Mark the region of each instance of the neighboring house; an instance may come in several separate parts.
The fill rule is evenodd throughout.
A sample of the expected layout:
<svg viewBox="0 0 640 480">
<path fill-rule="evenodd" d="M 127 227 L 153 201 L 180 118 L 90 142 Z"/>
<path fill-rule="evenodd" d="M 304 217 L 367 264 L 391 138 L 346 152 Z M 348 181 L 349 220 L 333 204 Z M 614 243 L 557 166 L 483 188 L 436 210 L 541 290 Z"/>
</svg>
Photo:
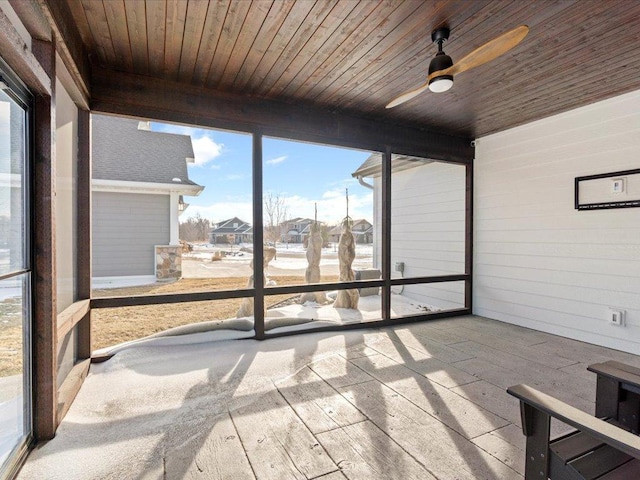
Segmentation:
<svg viewBox="0 0 640 480">
<path fill-rule="evenodd" d="M 214 244 L 230 244 L 251 243 L 253 240 L 253 228 L 249 223 L 242 220 L 237 217 L 233 217 L 217 224 L 210 230 L 209 243 Z"/>
<path fill-rule="evenodd" d="M 311 226 L 314 222 L 313 219 L 299 217 L 283 222 L 282 227 L 283 225 L 282 231 L 285 232 L 282 236 L 281 241 L 288 243 L 304 243 L 311 232 Z"/>
<path fill-rule="evenodd" d="M 465 243 L 465 166 L 444 163 L 429 159 L 400 155 L 392 155 L 391 170 L 391 259 L 394 276 L 422 277 L 465 273 L 464 247 Z M 457 308 L 464 303 L 464 282 L 447 282 L 440 284 L 406 285 L 402 294 L 417 301 L 442 309 Z M 374 198 L 374 220 L 373 251 L 374 267 L 381 268 L 376 262 L 382 258 L 381 234 L 382 230 L 382 166 L 380 154 L 372 154 L 351 176 L 361 179 L 365 177 L 372 179 Z M 396 267 L 400 262 L 404 267 Z M 403 268 L 404 272 L 400 273 L 399 268 Z"/>
<path fill-rule="evenodd" d="M 373 225 L 365 219 L 353 220 L 352 231 L 357 244 L 369 244 L 373 243 Z M 338 242 L 342 231 L 342 225 L 340 224 L 330 229 L 329 234 L 329 242 Z"/>
<path fill-rule="evenodd" d="M 96 281 L 112 281 L 114 277 L 128 277 L 135 282 L 155 279 L 156 262 L 155 247 L 161 245 L 178 245 L 179 216 L 186 207 L 182 199 L 184 195 L 197 196 L 204 188 L 188 179 L 187 163 L 195 160 L 190 136 L 150 131 L 148 122 L 100 115 L 92 115 L 92 192 L 93 276 Z"/>
</svg>

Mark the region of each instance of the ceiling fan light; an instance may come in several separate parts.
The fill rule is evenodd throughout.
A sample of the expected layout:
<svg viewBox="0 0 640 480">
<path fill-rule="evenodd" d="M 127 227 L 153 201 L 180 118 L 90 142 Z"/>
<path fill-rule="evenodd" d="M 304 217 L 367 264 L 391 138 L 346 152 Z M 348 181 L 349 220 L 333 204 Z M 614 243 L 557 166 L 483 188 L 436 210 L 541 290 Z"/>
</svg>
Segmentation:
<svg viewBox="0 0 640 480">
<path fill-rule="evenodd" d="M 453 83 L 453 76 L 441 76 L 432 79 L 429 83 L 429 90 L 435 93 L 440 93 L 444 92 L 448 90 L 452 87 Z"/>
</svg>

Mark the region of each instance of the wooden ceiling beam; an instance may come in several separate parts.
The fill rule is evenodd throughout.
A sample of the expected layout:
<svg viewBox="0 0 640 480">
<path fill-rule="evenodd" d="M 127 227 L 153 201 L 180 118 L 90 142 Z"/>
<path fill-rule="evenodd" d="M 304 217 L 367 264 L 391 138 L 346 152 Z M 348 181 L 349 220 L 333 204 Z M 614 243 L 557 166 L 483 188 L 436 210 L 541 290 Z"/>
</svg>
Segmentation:
<svg viewBox="0 0 640 480">
<path fill-rule="evenodd" d="M 90 90 L 90 72 L 91 68 L 88 55 L 86 51 L 79 32 L 73 20 L 72 14 L 67 3 L 57 0 L 38 0 L 41 9 L 57 39 L 56 44 L 58 52 L 71 76 L 74 83 L 80 93 L 80 97 L 73 100 L 87 110 L 89 104 Z"/>
<path fill-rule="evenodd" d="M 0 51 L 3 59 L 8 65 L 34 93 L 47 96 L 51 96 L 51 80 L 36 58 L 31 52 L 29 48 L 4 12 L 0 9 Z"/>
<path fill-rule="evenodd" d="M 43 12 L 37 0 L 8 0 L 11 6 L 18 16 L 32 38 L 45 41 L 51 41 L 51 28 L 48 21 Z"/>
<path fill-rule="evenodd" d="M 395 152 L 460 163 L 470 163 L 475 155 L 470 138 L 424 129 L 398 125 L 311 106 L 295 105 L 236 94 L 226 93 L 166 80 L 94 67 L 92 74 L 92 84 L 91 111 L 147 118 L 196 126 L 228 129 L 251 132 L 260 128 L 264 135 L 370 150 L 383 151 L 387 145 Z"/>
</svg>

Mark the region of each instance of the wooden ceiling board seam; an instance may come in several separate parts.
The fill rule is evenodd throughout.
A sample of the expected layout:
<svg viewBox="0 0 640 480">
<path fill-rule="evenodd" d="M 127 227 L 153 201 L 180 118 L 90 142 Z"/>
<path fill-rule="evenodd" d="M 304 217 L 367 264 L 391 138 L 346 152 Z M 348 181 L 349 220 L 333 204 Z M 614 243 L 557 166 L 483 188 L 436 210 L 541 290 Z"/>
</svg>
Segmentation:
<svg viewBox="0 0 640 480">
<path fill-rule="evenodd" d="M 234 91 L 241 91 L 250 79 L 252 73 L 262 60 L 267 51 L 269 50 L 279 30 L 295 4 L 295 0 L 280 0 L 273 2 L 271 9 L 261 27 L 260 31 L 256 36 L 254 43 L 250 49 L 239 70 L 231 83 Z"/>
<path fill-rule="evenodd" d="M 143 74 L 148 74 L 149 68 L 148 38 L 146 24 L 146 2 L 126 0 L 124 4 L 130 41 L 130 45 L 134 71 Z"/>
<path fill-rule="evenodd" d="M 133 61 L 131 49 L 131 43 L 127 26 L 127 18 L 123 0 L 103 0 L 105 15 L 111 36 L 117 61 L 119 59 L 119 68 L 125 71 L 133 72 Z"/>
<path fill-rule="evenodd" d="M 368 32 L 363 26 L 370 25 L 372 18 L 386 17 L 385 8 L 391 12 L 397 8 L 397 2 L 385 0 L 380 0 L 376 3 L 372 1 L 366 3 L 367 6 L 376 5 L 365 16 L 347 19 L 341 24 L 341 28 L 349 32 L 346 38 L 342 41 L 328 54 L 323 57 L 321 62 L 319 57 L 313 57 L 296 75 L 280 93 L 284 97 L 295 97 L 295 92 L 306 83 L 314 83 L 323 78 L 322 74 L 322 70 L 327 68 L 331 63 L 336 64 L 338 60 L 352 53 L 353 49 L 351 45 L 357 45 Z M 345 24 L 349 19 L 349 25 Z"/>
<path fill-rule="evenodd" d="M 544 88 L 546 96 L 554 92 L 566 89 L 566 85 L 561 78 L 567 76 L 575 68 L 581 69 L 585 71 L 577 76 L 582 83 L 586 79 L 596 79 L 602 75 L 597 67 L 601 67 L 605 64 L 608 70 L 615 70 L 616 65 L 627 63 L 629 58 L 628 54 L 637 50 L 631 43 L 625 43 L 621 37 L 623 33 L 611 30 L 595 19 L 590 33 L 598 36 L 606 45 L 608 39 L 619 40 L 619 45 L 629 45 L 625 49 L 616 52 L 616 56 L 605 59 L 590 52 L 583 52 L 582 41 L 579 37 L 568 49 L 566 43 L 556 51 L 550 51 L 549 54 L 554 56 L 556 60 L 564 59 L 562 71 L 551 75 L 546 68 L 536 68 L 526 64 L 519 66 L 518 70 L 523 73 L 514 76 L 510 75 L 507 90 L 517 94 L 525 88 L 533 85 L 541 89 L 547 84 L 552 85 L 551 90 Z M 482 100 L 487 103 L 494 104 L 499 99 L 503 99 L 505 89 L 496 89 L 494 93 L 489 93 L 488 97 Z M 635 23 L 635 15 L 631 15 L 628 22 L 630 27 Z M 624 31 L 624 25 L 623 23 L 620 30 Z M 637 12 L 640 16 L 640 7 Z M 535 64 L 535 58 L 531 61 Z M 614 44 L 613 40 L 610 44 Z"/>
<path fill-rule="evenodd" d="M 563 29 L 560 33 L 550 29 L 552 24 L 548 22 L 543 25 L 532 27 L 530 34 L 538 42 L 525 43 L 518 46 L 519 55 L 509 62 L 501 59 L 496 60 L 496 69 L 500 69 L 504 65 L 510 65 L 516 62 L 517 68 L 511 67 L 508 82 L 511 86 L 534 83 L 533 80 L 550 78 L 547 66 L 539 61 L 538 54 L 540 42 L 543 46 L 542 50 L 544 55 L 551 57 L 556 61 L 582 60 L 582 57 L 576 57 L 574 52 L 583 50 L 584 39 L 574 35 L 562 35 L 566 33 L 571 34 L 579 24 L 580 29 L 587 28 L 591 30 L 585 37 L 598 36 L 605 43 L 608 36 L 618 40 L 620 32 L 612 31 L 609 26 L 604 26 L 598 16 L 589 16 L 588 20 L 572 26 L 560 16 L 555 22 L 561 24 Z M 556 37 L 574 37 L 570 40 L 551 42 Z M 597 63 L 602 60 L 593 59 Z M 534 55 L 529 55 L 532 49 Z M 563 62 L 563 71 L 566 64 Z M 570 12 L 566 17 L 571 17 Z"/>
<path fill-rule="evenodd" d="M 383 41 L 385 37 L 408 18 L 415 15 L 414 14 L 424 5 L 420 3 L 411 2 L 407 3 L 400 3 L 397 9 L 393 11 L 389 17 L 377 20 L 376 24 L 372 31 L 373 35 L 367 36 L 354 48 L 353 52 L 357 52 L 359 56 L 351 55 L 346 57 L 323 76 L 322 81 L 297 90 L 295 96 L 298 98 L 302 97 L 310 99 L 314 99 L 333 84 L 340 77 L 353 68 L 354 64 Z"/>
<path fill-rule="evenodd" d="M 385 69 L 368 67 L 351 80 L 357 83 L 349 90 L 344 88 L 339 97 L 331 97 L 327 100 L 332 100 L 346 107 L 351 107 L 359 102 L 362 97 L 370 102 L 372 98 L 387 98 L 375 96 L 379 91 L 389 84 L 397 85 L 395 78 L 405 78 L 407 73 L 418 63 L 418 59 L 422 59 L 421 69 L 423 73 L 414 83 L 407 82 L 410 86 L 398 90 L 402 92 L 421 84 L 426 80 L 429 62 L 433 56 L 437 53 L 437 49 L 430 40 L 430 31 L 423 29 L 418 32 L 417 38 L 408 33 L 409 40 L 405 42 L 409 47 L 402 49 L 404 56 L 394 55 L 393 49 L 397 46 L 391 46 L 380 56 L 384 59 L 389 57 L 392 61 L 385 61 Z M 438 16 L 454 19 L 458 22 L 465 21 L 471 17 L 476 21 L 476 17 L 484 18 L 478 13 L 483 9 L 479 1 L 472 4 L 480 10 L 468 9 L 468 2 L 455 2 L 456 8 L 443 12 L 442 8 L 434 12 Z M 465 15 L 463 19 L 456 19 L 456 11 Z M 360 90 L 355 94 L 351 94 L 354 89 Z M 454 22 L 447 21 L 447 25 Z M 408 62 L 406 56 L 410 57 Z M 411 76 L 411 81 L 415 80 Z"/>
<path fill-rule="evenodd" d="M 190 83 L 195 84 L 203 87 L 213 65 L 215 54 L 231 4 L 231 0 L 216 0 L 214 8 L 209 7 L 203 30 L 203 36 L 198 51 L 198 55 L 195 62 L 193 75 Z"/>
<path fill-rule="evenodd" d="M 482 111 L 484 115 L 491 115 L 496 112 L 500 112 L 506 109 L 510 110 L 516 107 L 535 100 L 541 99 L 547 101 L 551 98 L 572 94 L 571 97 L 580 96 L 581 92 L 589 92 L 588 87 L 581 83 L 568 83 L 558 82 L 559 86 L 551 90 L 545 88 L 535 89 L 530 88 L 524 89 L 509 89 L 502 92 L 504 98 L 499 107 L 483 108 Z M 616 75 L 614 78 L 614 87 L 619 84 L 624 85 L 623 89 L 628 90 L 630 86 L 634 89 L 640 87 L 640 69 L 636 66 L 635 70 L 631 69 L 623 75 Z M 594 74 L 593 77 L 601 77 L 601 74 Z M 596 83 L 603 84 L 600 82 L 591 82 Z M 634 78 L 638 80 L 633 82 Z M 556 102 L 554 106 L 558 106 Z"/>
<path fill-rule="evenodd" d="M 381 57 L 390 47 L 397 44 L 398 40 L 403 38 L 408 35 L 413 35 L 417 37 L 423 37 L 424 33 L 424 18 L 429 18 L 443 6 L 446 2 L 434 2 L 432 3 L 426 3 L 421 6 L 421 11 L 416 14 L 412 15 L 396 25 L 377 43 L 364 53 L 347 69 L 342 74 L 336 78 L 323 90 L 318 95 L 314 96 L 314 101 L 324 102 L 334 98 L 337 95 L 341 95 L 345 86 L 357 84 L 354 78 L 364 78 L 362 72 L 369 68 L 375 70 L 380 68 L 382 64 Z"/>
<path fill-rule="evenodd" d="M 89 25 L 86 14 L 81 2 L 76 1 L 68 3 L 74 21 L 77 27 L 81 37 L 88 51 L 92 50 L 96 47 L 96 43 Z"/>
<path fill-rule="evenodd" d="M 338 5 L 339 0 L 332 0 L 328 1 L 320 0 L 314 6 L 308 13 L 304 20 L 293 35 L 264 78 L 260 85 L 256 86 L 254 91 L 259 96 L 266 97 L 267 92 L 270 90 L 280 76 L 282 72 L 302 50 L 304 46 L 314 35 L 325 20 Z"/>
<path fill-rule="evenodd" d="M 383 75 L 373 74 L 365 78 L 365 82 L 362 86 L 360 94 L 349 96 L 348 100 L 341 102 L 348 107 L 361 107 L 363 103 L 370 104 L 372 98 L 380 100 L 375 108 L 383 106 L 399 94 L 420 85 L 426 81 L 430 61 L 437 52 L 437 47 L 430 41 L 430 34 L 425 32 L 424 45 L 414 41 L 415 49 L 403 49 L 409 54 L 416 50 L 420 50 L 408 60 L 399 58 L 392 61 L 390 71 Z M 486 24 L 488 19 L 492 20 L 492 24 L 504 25 L 505 21 L 495 10 L 486 6 L 473 13 L 471 18 L 460 19 L 455 17 L 454 12 L 448 12 L 446 16 L 455 21 L 476 24 Z M 455 45 L 456 36 L 456 32 L 460 33 L 460 28 L 452 27 L 451 46 L 456 46 L 460 50 L 467 53 L 479 44 L 468 42 L 463 45 Z M 454 53 L 451 57 L 455 60 L 455 53 L 445 46 L 447 54 Z M 455 25 L 453 21 L 447 21 L 446 24 Z M 421 58 L 421 63 L 416 63 L 415 59 Z M 504 31 L 508 30 L 507 26 L 503 26 Z M 483 43 L 487 40 L 483 39 L 479 41 Z M 511 19 L 511 23 L 518 24 Z M 459 36 L 465 38 L 464 33 Z M 419 75 L 413 74 L 415 70 Z"/>
<path fill-rule="evenodd" d="M 480 124 L 485 117 L 504 115 L 505 109 L 512 115 L 520 111 L 529 113 L 522 116 L 528 119 L 523 123 L 527 123 L 533 119 L 539 119 L 541 114 L 550 114 L 550 107 L 545 110 L 536 110 L 536 102 L 541 102 L 552 103 L 554 108 L 558 108 L 564 104 L 572 105 L 569 109 L 581 104 L 583 99 L 587 99 L 597 93 L 599 97 L 608 98 L 628 91 L 630 83 L 636 89 L 640 88 L 640 67 L 636 67 L 635 71 L 631 70 L 623 76 L 607 77 L 598 82 L 594 82 L 590 88 L 580 84 L 576 84 L 558 89 L 549 95 L 545 90 L 542 95 L 536 91 L 530 91 L 521 92 L 511 104 L 507 104 L 507 108 L 495 108 L 487 110 L 483 109 L 482 114 L 477 117 Z M 636 80 L 633 84 L 630 80 Z M 625 87 L 620 87 L 621 83 Z"/>
<path fill-rule="evenodd" d="M 552 98 L 545 98 L 538 96 L 527 98 L 507 110 L 506 114 L 501 109 L 488 113 L 482 112 L 475 120 L 475 126 L 476 136 L 483 136 L 517 126 L 532 122 L 571 110 L 590 103 L 590 99 L 597 94 L 600 101 L 628 92 L 627 88 L 620 87 L 618 79 L 609 79 L 602 84 L 594 85 L 587 90 L 581 85 L 576 86 Z M 638 72 L 631 72 L 628 77 L 638 78 Z M 549 100 L 554 100 L 551 108 Z M 635 86 L 640 88 L 640 82 Z"/>
<path fill-rule="evenodd" d="M 230 55 L 223 71 L 216 83 L 214 88 L 218 89 L 222 86 L 230 86 L 237 73 L 245 62 L 250 51 L 255 43 L 258 36 L 262 31 L 266 22 L 274 2 L 271 0 L 262 0 L 258 2 L 253 2 L 247 14 L 247 18 L 258 18 L 262 20 L 258 29 L 253 29 L 246 28 L 249 22 L 245 21 L 240 32 L 232 55 Z"/>
<path fill-rule="evenodd" d="M 316 66 L 313 71 L 309 74 L 304 82 L 299 82 L 291 88 L 289 88 L 282 94 L 295 98 L 303 98 L 301 93 L 310 90 L 312 86 L 326 79 L 328 73 L 335 69 L 347 58 L 357 51 L 358 47 L 366 40 L 375 29 L 381 21 L 380 18 L 388 18 L 392 13 L 401 8 L 401 4 L 393 0 L 382 0 L 374 10 L 359 23 L 351 34 L 329 58 L 324 62 Z"/>
<path fill-rule="evenodd" d="M 263 82 L 280 55 L 282 55 L 291 38 L 306 18 L 310 11 L 317 4 L 317 0 L 313 3 L 313 7 L 310 8 L 311 2 L 302 2 L 298 0 L 294 4 L 272 40 L 267 50 L 249 77 L 248 81 L 242 88 L 251 91 Z"/>
<path fill-rule="evenodd" d="M 180 62 L 178 70 L 178 80 L 186 83 L 190 83 L 195 69 L 195 63 L 198 57 L 200 46 L 202 42 L 204 29 L 204 25 L 208 15 L 208 11 L 211 6 L 211 1 L 192 1 L 188 2 L 185 23 L 184 37 L 181 49 Z"/>
<path fill-rule="evenodd" d="M 188 4 L 188 0 L 172 0 L 167 2 L 165 22 L 165 52 L 163 77 L 166 79 L 176 80 L 178 76 L 182 46 L 184 38 L 184 29 L 186 21 L 186 16 Z"/>
<path fill-rule="evenodd" d="M 106 18 L 103 2 L 99 1 L 81 0 L 91 32 L 95 41 L 98 59 L 99 63 L 106 65 L 112 65 L 115 63 L 116 55 Z"/>
<path fill-rule="evenodd" d="M 205 82 L 205 87 L 210 88 L 214 88 L 216 83 L 223 73 L 229 59 L 234 53 L 234 47 L 236 44 L 243 25 L 252 6 L 252 2 L 236 2 L 231 2 L 222 30 L 223 34 L 220 38 L 217 45 L 212 64 Z"/>
<path fill-rule="evenodd" d="M 297 77 L 304 68 L 313 61 L 325 61 L 329 58 L 330 52 L 329 50 L 333 51 L 333 43 L 340 43 L 344 40 L 342 27 L 348 19 L 357 16 L 371 4 L 375 4 L 375 2 L 360 2 L 351 0 L 347 5 L 352 8 L 345 7 L 335 18 L 332 15 L 338 7 L 338 4 L 327 16 L 315 32 L 314 37 L 319 37 L 319 45 L 313 43 L 313 37 L 310 37 L 301 50 L 298 55 L 296 55 L 274 83 L 273 87 L 265 95 L 274 98 L 280 97 L 282 93 L 292 80 Z"/>
<path fill-rule="evenodd" d="M 162 2 L 156 3 L 155 0 L 145 0 L 145 5 L 147 29 L 147 45 L 149 73 L 154 76 L 162 77 L 164 74 L 165 50 L 166 3 Z M 152 2 L 153 8 L 149 8 L 149 2 Z"/>
</svg>

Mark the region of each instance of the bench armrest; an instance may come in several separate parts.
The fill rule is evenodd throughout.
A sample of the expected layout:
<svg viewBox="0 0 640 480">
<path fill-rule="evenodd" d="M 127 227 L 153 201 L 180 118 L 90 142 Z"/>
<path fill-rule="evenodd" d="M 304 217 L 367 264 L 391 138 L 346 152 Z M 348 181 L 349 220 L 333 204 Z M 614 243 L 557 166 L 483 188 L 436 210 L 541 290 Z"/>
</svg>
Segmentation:
<svg viewBox="0 0 640 480">
<path fill-rule="evenodd" d="M 507 392 L 521 401 L 521 405 L 525 404 L 537 410 L 545 413 L 579 430 L 584 432 L 601 441 L 635 458 L 640 459 L 640 437 L 626 431 L 597 418 L 526 385 L 520 384 L 508 388 Z M 523 417 L 523 429 L 526 436 L 531 435 L 526 429 L 525 421 Z"/>
<path fill-rule="evenodd" d="M 604 376 L 625 384 L 628 389 L 637 393 L 640 393 L 640 369 L 615 361 L 609 361 L 588 365 L 587 370 L 595 373 L 599 376 Z"/>
</svg>

